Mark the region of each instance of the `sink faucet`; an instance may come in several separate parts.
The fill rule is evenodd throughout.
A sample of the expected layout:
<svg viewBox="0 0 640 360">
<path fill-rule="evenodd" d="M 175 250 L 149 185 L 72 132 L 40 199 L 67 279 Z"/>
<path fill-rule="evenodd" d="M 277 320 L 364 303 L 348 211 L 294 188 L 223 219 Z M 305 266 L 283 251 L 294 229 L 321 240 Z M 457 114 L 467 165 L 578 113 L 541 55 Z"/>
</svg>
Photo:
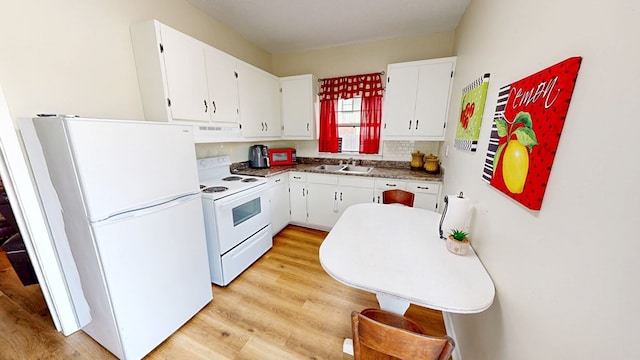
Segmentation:
<svg viewBox="0 0 640 360">
<path fill-rule="evenodd" d="M 354 158 L 349 158 L 348 163 L 354 166 L 356 165 L 356 160 L 352 159 Z"/>
</svg>

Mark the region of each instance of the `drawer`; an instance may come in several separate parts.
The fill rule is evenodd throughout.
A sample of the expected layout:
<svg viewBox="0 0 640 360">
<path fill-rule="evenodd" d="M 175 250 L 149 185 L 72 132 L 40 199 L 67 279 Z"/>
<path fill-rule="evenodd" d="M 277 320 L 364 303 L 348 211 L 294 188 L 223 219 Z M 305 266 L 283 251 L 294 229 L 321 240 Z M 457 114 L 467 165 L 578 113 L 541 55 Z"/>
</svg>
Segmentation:
<svg viewBox="0 0 640 360">
<path fill-rule="evenodd" d="M 406 189 L 411 192 L 418 193 L 438 194 L 440 189 L 440 184 L 431 182 L 409 182 Z"/>
<path fill-rule="evenodd" d="M 356 176 L 341 175 L 338 179 L 340 186 L 347 186 L 363 188 L 374 188 L 375 184 L 375 179 Z"/>
<path fill-rule="evenodd" d="M 306 182 L 306 173 L 296 172 L 290 172 L 289 175 L 289 181 L 292 182 Z"/>
<path fill-rule="evenodd" d="M 214 281 L 217 285 L 226 286 L 271 248 L 273 243 L 271 232 L 271 225 L 264 228 L 246 240 L 229 251 L 221 257 L 221 283 Z M 211 277 L 215 278 L 216 276 Z"/>
<path fill-rule="evenodd" d="M 407 183 L 407 182 L 403 180 L 389 179 L 376 179 L 375 182 L 375 188 L 378 190 L 401 189 L 406 189 Z"/>
<path fill-rule="evenodd" d="M 307 183 L 327 184 L 332 185 L 337 185 L 338 183 L 338 176 L 336 175 L 329 175 L 310 173 L 308 174 L 307 175 Z"/>
<path fill-rule="evenodd" d="M 269 183 L 269 187 L 274 187 L 281 184 L 286 183 L 290 175 L 286 173 L 285 173 L 273 176 L 267 178 Z"/>
</svg>

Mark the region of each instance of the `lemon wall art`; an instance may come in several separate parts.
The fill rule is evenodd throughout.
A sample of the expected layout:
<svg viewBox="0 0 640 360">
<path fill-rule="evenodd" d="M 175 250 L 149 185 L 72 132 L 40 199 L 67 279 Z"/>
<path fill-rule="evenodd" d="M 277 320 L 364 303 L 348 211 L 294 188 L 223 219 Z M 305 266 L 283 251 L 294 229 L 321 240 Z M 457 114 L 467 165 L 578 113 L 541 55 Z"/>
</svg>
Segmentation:
<svg viewBox="0 0 640 360">
<path fill-rule="evenodd" d="M 462 90 L 462 96 L 460 112 L 460 118 L 457 124 L 454 147 L 467 151 L 476 152 L 477 146 L 487 92 L 490 74 L 486 73 L 473 82 Z"/>
<path fill-rule="evenodd" d="M 582 59 L 581 57 L 572 57 L 518 81 L 500 88 L 482 178 L 491 185 L 532 210 L 540 210 L 555 155 Z"/>
</svg>

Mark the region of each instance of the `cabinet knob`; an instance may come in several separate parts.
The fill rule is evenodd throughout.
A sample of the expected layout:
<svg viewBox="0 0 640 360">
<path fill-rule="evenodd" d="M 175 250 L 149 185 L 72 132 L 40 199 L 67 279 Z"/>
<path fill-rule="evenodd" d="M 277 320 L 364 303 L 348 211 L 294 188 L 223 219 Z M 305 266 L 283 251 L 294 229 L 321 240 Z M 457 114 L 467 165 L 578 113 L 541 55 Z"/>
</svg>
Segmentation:
<svg viewBox="0 0 640 360">
<path fill-rule="evenodd" d="M 213 113 L 215 114 L 217 110 L 217 107 L 215 101 L 212 100 Z"/>
<path fill-rule="evenodd" d="M 409 125 L 408 129 L 411 130 L 412 120 L 409 120 Z"/>
<path fill-rule="evenodd" d="M 419 124 L 419 120 L 416 120 L 416 128 L 415 128 L 417 131 Z"/>
<path fill-rule="evenodd" d="M 206 98 L 204 101 L 205 111 L 203 112 L 207 113 L 208 111 L 208 106 Z"/>
</svg>

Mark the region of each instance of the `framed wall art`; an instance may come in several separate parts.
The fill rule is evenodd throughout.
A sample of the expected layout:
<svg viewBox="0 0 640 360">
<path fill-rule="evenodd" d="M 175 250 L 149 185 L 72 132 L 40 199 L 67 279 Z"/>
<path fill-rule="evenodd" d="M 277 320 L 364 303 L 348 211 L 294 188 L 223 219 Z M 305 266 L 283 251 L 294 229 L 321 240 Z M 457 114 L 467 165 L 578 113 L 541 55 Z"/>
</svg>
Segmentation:
<svg viewBox="0 0 640 360">
<path fill-rule="evenodd" d="M 482 176 L 483 180 L 528 208 L 534 210 L 540 210 L 552 166 L 582 59 L 581 57 L 572 57 L 529 76 L 499 89 L 498 98 Z"/>
<path fill-rule="evenodd" d="M 463 89 L 460 111 L 460 118 L 457 124 L 454 147 L 467 151 L 476 152 L 484 108 L 489 82 L 490 73 L 487 73 L 480 77 Z"/>
</svg>

